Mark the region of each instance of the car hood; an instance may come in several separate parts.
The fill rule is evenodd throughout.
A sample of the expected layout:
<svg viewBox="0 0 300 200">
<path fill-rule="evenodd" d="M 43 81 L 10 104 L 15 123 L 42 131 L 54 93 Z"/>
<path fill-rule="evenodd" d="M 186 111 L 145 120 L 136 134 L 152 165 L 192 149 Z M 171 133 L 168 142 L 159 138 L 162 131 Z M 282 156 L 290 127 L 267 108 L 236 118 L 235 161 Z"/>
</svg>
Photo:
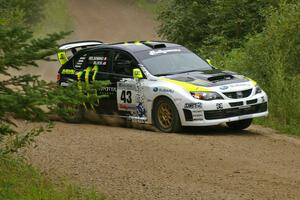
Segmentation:
<svg viewBox="0 0 300 200">
<path fill-rule="evenodd" d="M 220 69 L 212 69 L 214 70 L 199 71 L 195 72 L 191 72 L 173 75 L 166 76 L 165 78 L 177 81 L 179 81 L 191 84 L 198 86 L 207 87 L 212 87 L 230 84 L 246 82 L 250 81 L 245 77 L 241 75 L 239 75 L 233 72 L 218 70 Z"/>
</svg>

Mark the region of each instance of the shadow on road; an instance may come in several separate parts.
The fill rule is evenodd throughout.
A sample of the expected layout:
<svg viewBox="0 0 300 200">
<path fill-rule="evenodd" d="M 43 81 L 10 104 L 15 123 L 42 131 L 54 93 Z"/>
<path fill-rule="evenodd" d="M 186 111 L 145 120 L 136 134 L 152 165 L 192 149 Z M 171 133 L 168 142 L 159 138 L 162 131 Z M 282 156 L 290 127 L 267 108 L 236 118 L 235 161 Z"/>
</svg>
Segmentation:
<svg viewBox="0 0 300 200">
<path fill-rule="evenodd" d="M 181 133 L 179 134 L 191 135 L 195 135 L 214 136 L 224 136 L 228 135 L 241 136 L 256 136 L 260 134 L 253 132 L 249 130 L 244 130 L 236 131 L 232 130 L 227 127 L 223 125 L 217 125 L 219 126 L 200 127 L 184 127 Z"/>
<path fill-rule="evenodd" d="M 232 130 L 224 125 L 218 125 L 218 126 L 196 127 L 183 127 L 181 131 L 180 132 L 175 134 L 187 135 L 212 136 L 244 136 L 242 137 L 248 136 L 246 137 L 261 135 L 257 133 L 249 130 L 244 130 L 236 131 Z M 169 134 L 167 133 L 163 133 L 156 129 L 154 126 L 150 125 L 134 123 L 128 123 L 120 122 L 113 121 L 115 122 L 109 121 L 111 122 L 105 121 L 100 122 L 98 121 L 85 121 L 85 123 L 89 124 L 100 125 L 104 126 L 117 127 L 131 129 L 134 131 L 139 130 L 150 132 L 155 132 L 159 134 Z"/>
<path fill-rule="evenodd" d="M 105 126 L 111 127 L 115 127 L 126 128 L 134 130 L 139 130 L 153 132 L 157 132 L 159 135 L 160 133 L 159 129 L 158 131 L 154 126 L 150 125 L 136 123 L 132 123 L 116 116 L 102 117 L 98 115 L 93 112 L 89 112 L 85 114 L 84 118 L 81 124 L 89 124 Z M 249 136 L 256 136 L 261 134 L 254 132 L 248 129 L 246 130 L 236 131 L 232 130 L 226 126 L 224 125 L 216 125 L 218 126 L 196 127 L 183 127 L 182 131 L 176 134 L 188 135 L 211 136 L 244 136 L 242 137 Z M 65 121 L 59 118 L 51 118 L 53 119 L 51 120 L 64 122 Z M 161 133 L 162 134 L 167 134 L 165 133 Z"/>
</svg>

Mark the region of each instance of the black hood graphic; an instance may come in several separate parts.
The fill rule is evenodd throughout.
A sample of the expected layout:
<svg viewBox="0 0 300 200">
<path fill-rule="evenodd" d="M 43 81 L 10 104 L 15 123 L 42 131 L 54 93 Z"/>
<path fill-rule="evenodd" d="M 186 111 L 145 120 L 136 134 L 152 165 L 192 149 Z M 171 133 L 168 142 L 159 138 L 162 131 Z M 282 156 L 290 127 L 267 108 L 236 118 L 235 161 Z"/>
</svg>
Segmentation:
<svg viewBox="0 0 300 200">
<path fill-rule="evenodd" d="M 191 72 L 167 76 L 166 78 L 178 81 L 180 81 L 193 84 L 198 86 L 211 87 L 217 86 L 234 83 L 248 82 L 249 80 L 244 77 L 245 76 L 238 75 L 232 72 L 219 70 L 220 69 L 212 69 L 214 70 L 201 71 Z"/>
</svg>

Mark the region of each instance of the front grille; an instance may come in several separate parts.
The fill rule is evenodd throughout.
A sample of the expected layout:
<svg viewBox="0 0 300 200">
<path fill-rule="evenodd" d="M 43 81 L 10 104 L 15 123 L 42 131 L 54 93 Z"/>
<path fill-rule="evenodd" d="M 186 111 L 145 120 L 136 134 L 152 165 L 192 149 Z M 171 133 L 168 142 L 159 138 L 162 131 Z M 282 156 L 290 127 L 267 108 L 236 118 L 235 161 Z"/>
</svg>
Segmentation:
<svg viewBox="0 0 300 200">
<path fill-rule="evenodd" d="M 239 91 L 233 92 L 222 93 L 225 95 L 230 98 L 235 99 L 245 98 L 249 96 L 250 96 L 251 92 L 252 94 L 252 89 L 248 89 L 250 90 Z"/>
<path fill-rule="evenodd" d="M 243 102 L 232 102 L 234 103 L 229 103 L 231 107 L 242 106 L 243 104 Z"/>
<path fill-rule="evenodd" d="M 267 111 L 267 101 L 266 103 L 258 104 L 250 106 L 246 108 L 229 108 L 231 109 L 218 110 L 204 111 L 205 118 L 206 120 L 221 119 L 230 117 L 234 117 L 244 115 L 250 114 L 259 113 Z"/>
<path fill-rule="evenodd" d="M 253 104 L 257 103 L 258 100 L 256 99 L 252 99 L 254 100 L 249 100 L 246 102 L 249 106 L 249 104 Z"/>
</svg>

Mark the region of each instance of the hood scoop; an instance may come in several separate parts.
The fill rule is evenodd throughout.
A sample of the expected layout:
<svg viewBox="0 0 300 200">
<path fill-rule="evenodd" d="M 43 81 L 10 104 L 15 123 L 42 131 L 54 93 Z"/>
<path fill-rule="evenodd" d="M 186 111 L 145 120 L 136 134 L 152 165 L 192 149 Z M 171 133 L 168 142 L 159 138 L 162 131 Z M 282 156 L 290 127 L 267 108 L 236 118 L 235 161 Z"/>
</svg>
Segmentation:
<svg viewBox="0 0 300 200">
<path fill-rule="evenodd" d="M 215 82 L 229 80 L 234 79 L 234 78 L 232 75 L 228 74 L 221 74 L 223 75 L 212 76 L 207 78 L 207 80 L 211 82 Z"/>
<path fill-rule="evenodd" d="M 220 70 L 214 69 L 215 70 L 210 70 L 198 72 L 192 72 L 181 74 L 171 75 L 167 77 L 170 79 L 180 81 L 193 84 L 195 85 L 209 87 L 217 86 L 227 84 L 244 82 L 249 81 L 242 78 L 240 78 L 232 74 Z"/>
</svg>

